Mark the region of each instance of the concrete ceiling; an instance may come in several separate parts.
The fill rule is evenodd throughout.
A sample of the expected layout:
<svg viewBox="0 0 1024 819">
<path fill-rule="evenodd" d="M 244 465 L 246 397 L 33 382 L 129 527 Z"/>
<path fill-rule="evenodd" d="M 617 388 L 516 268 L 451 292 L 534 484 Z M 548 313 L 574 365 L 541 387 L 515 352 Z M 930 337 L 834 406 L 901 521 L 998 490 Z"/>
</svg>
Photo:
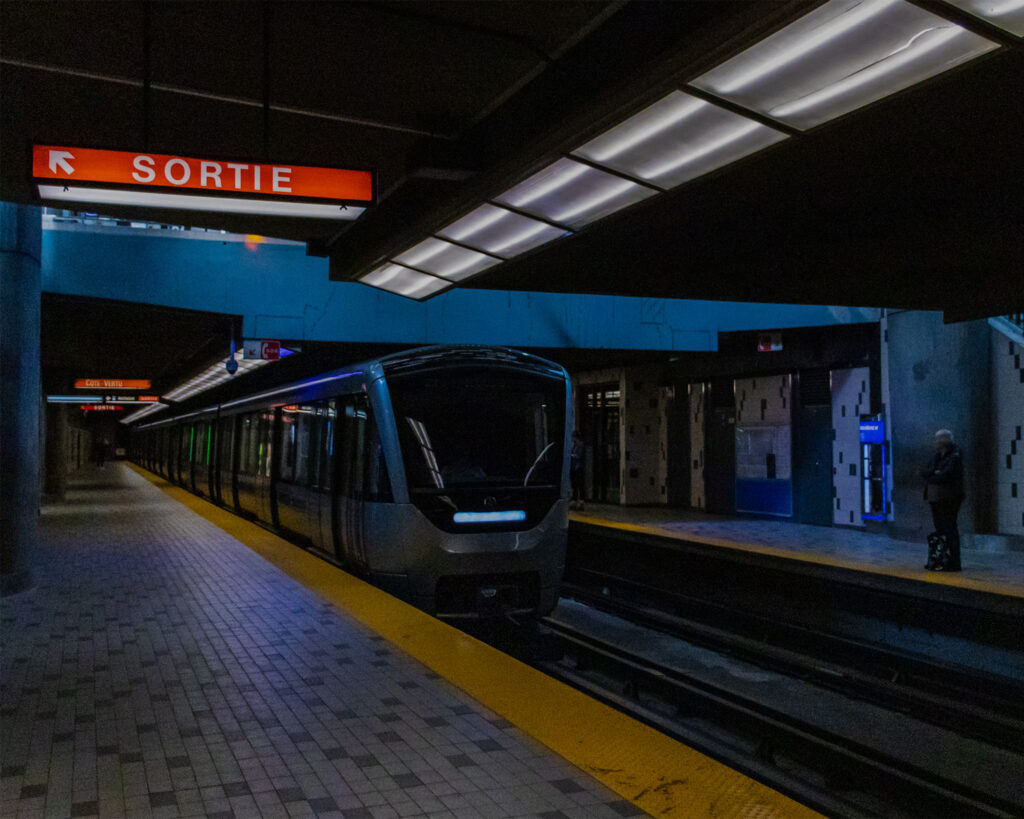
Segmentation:
<svg viewBox="0 0 1024 819">
<path fill-rule="evenodd" d="M 148 212 L 146 218 L 310 241 L 311 251 L 331 256 L 331 278 L 345 280 L 397 246 L 422 237 L 461 208 L 556 156 L 567 147 L 816 6 L 813 0 L 778 2 L 503 2 L 189 3 L 11 2 L 0 3 L 0 199 L 34 202 L 28 159 L 30 144 L 39 143 L 373 169 L 379 202 L 356 223 L 341 226 L 319 220 L 218 216 L 178 211 Z M 1019 180 L 1024 141 L 1024 45 L 1007 35 L 1000 51 L 670 192 L 473 280 L 472 287 L 945 309 L 950 319 L 1024 310 L 1024 191 Z M 941 1 L 918 3 L 955 16 Z M 111 208 L 110 216 L 141 215 Z"/>
</svg>

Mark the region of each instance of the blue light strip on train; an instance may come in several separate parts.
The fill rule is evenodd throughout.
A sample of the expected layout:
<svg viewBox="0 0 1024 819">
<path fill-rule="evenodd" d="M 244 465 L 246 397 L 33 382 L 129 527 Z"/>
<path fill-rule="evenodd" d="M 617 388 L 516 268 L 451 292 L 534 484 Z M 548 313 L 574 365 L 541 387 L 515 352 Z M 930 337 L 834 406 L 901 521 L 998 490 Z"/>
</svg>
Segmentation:
<svg viewBox="0 0 1024 819">
<path fill-rule="evenodd" d="M 510 511 L 488 512 L 459 512 L 455 513 L 453 519 L 455 523 L 465 524 L 478 523 L 509 522 L 518 522 L 523 521 L 527 518 L 524 510 L 511 510 Z"/>
<path fill-rule="evenodd" d="M 281 388 L 232 401 L 221 405 L 225 409 L 236 405 L 270 397 L 276 395 L 293 391 L 349 377 L 355 375 L 361 374 L 361 371 L 353 371 L 312 380 L 303 381 L 298 384 L 292 384 Z"/>
</svg>

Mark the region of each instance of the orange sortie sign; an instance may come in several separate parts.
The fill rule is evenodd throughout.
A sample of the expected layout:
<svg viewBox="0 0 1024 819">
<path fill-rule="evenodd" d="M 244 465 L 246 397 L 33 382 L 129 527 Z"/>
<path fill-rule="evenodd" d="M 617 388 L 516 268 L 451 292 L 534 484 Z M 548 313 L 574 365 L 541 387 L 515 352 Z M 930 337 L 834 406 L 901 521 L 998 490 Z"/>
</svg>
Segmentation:
<svg viewBox="0 0 1024 819">
<path fill-rule="evenodd" d="M 196 189 L 213 192 L 259 194 L 289 197 L 339 200 L 372 201 L 372 174 L 366 171 L 301 166 L 219 161 L 168 155 L 42 145 L 34 145 L 32 176 L 68 182 L 93 182 L 150 187 Z"/>
<path fill-rule="evenodd" d="M 75 381 L 75 389 L 108 389 L 147 390 L 151 388 L 151 381 L 140 379 L 80 379 Z"/>
</svg>

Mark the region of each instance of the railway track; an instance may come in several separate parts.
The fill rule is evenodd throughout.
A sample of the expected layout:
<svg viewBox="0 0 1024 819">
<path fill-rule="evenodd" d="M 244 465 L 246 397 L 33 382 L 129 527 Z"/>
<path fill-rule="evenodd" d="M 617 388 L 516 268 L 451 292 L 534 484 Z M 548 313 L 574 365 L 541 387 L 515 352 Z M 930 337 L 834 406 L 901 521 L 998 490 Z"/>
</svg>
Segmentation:
<svg viewBox="0 0 1024 819">
<path fill-rule="evenodd" d="M 758 685 L 748 683 L 757 673 L 738 671 L 735 676 L 702 673 L 693 662 L 669 662 L 646 649 L 642 628 L 631 624 L 618 627 L 563 603 L 553 616 L 541 622 L 563 657 L 535 662 L 539 668 L 830 816 L 1020 816 L 1023 811 L 1021 774 L 1024 758 L 1012 750 L 984 745 L 935 726 L 916 727 L 912 717 L 888 711 L 876 704 L 853 701 L 830 686 L 826 697 L 815 682 L 762 676 Z M 960 758 L 976 759 L 981 754 L 982 773 L 964 770 Z M 916 755 L 914 745 L 929 744 Z M 872 721 L 883 726 L 872 733 Z M 881 736 L 887 729 L 900 735 Z M 953 756 L 942 759 L 951 747 Z"/>
<path fill-rule="evenodd" d="M 589 585 L 564 583 L 562 594 L 647 627 L 685 640 L 834 690 L 1007 749 L 1024 755 L 1024 682 L 988 674 L 896 650 L 798 626 L 723 604 L 714 605 L 679 594 L 651 589 L 637 582 L 588 570 Z M 604 593 L 612 587 L 616 594 Z"/>
</svg>

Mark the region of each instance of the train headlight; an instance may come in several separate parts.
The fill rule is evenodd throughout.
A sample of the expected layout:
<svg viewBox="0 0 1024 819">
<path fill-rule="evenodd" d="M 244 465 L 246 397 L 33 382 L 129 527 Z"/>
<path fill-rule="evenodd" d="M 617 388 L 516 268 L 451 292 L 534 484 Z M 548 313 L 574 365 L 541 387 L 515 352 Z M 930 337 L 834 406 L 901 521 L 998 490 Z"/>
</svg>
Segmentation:
<svg viewBox="0 0 1024 819">
<path fill-rule="evenodd" d="M 453 517 L 454 522 L 460 524 L 490 523 L 505 522 L 523 522 L 526 518 L 526 513 L 522 510 L 510 510 L 506 511 L 484 512 L 456 512 Z"/>
</svg>

